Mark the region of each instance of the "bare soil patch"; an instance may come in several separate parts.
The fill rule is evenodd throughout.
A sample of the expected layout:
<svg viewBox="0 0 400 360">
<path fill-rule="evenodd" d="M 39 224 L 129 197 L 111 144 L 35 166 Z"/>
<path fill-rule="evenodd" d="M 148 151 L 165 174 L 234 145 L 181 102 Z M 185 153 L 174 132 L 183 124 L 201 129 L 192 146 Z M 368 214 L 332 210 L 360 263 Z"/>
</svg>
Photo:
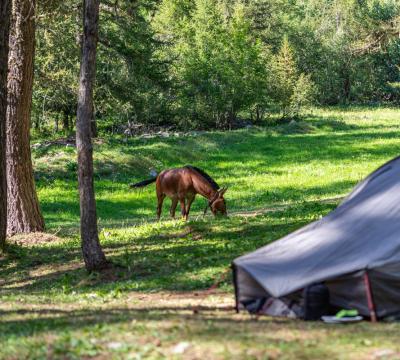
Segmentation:
<svg viewBox="0 0 400 360">
<path fill-rule="evenodd" d="M 10 237 L 8 240 L 9 243 L 12 244 L 23 246 L 29 246 L 42 244 L 49 243 L 59 242 L 63 240 L 62 239 L 56 235 L 42 232 L 36 232 L 34 233 L 18 234 Z"/>
</svg>

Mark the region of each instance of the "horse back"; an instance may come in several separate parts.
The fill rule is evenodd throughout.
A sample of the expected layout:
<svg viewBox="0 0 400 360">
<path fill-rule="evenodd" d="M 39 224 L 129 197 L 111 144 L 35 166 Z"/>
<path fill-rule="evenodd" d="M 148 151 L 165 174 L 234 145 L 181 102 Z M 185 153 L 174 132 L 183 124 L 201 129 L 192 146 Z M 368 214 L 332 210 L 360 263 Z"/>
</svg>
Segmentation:
<svg viewBox="0 0 400 360">
<path fill-rule="evenodd" d="M 174 197 L 183 195 L 184 196 L 189 192 L 194 192 L 192 177 L 192 171 L 188 168 L 182 167 L 184 168 L 178 168 L 166 170 L 162 171 L 158 176 L 156 183 L 157 192 L 162 193 L 170 197 Z"/>
</svg>

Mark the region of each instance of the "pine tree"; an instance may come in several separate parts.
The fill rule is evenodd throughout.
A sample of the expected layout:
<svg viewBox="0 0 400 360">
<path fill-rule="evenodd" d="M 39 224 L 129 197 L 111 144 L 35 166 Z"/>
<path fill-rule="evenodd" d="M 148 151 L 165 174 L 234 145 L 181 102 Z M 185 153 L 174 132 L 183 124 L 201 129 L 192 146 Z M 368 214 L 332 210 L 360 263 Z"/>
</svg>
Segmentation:
<svg viewBox="0 0 400 360">
<path fill-rule="evenodd" d="M 0 251 L 4 250 L 6 237 L 7 221 L 7 193 L 6 170 L 6 125 L 7 103 L 7 85 L 8 63 L 8 48 L 9 36 L 10 14 L 10 8 L 11 2 L 8 0 L 0 1 Z"/>
<path fill-rule="evenodd" d="M 13 0 L 10 31 L 9 54 L 8 91 L 6 132 L 7 154 L 7 184 L 8 188 L 7 201 L 7 232 L 10 234 L 40 231 L 44 230 L 44 221 L 40 209 L 34 182 L 30 143 L 30 120 L 32 99 L 33 67 L 35 48 L 35 0 Z"/>
<path fill-rule="evenodd" d="M 95 78 L 96 62 L 96 52 L 98 33 L 99 7 L 99 0 L 84 0 L 84 7 L 83 26 L 84 32 L 83 36 L 80 75 L 80 82 L 78 100 L 76 132 L 76 139 L 78 155 L 78 177 L 80 198 L 81 224 L 80 228 L 81 232 L 81 243 L 84 261 L 88 271 L 99 270 L 108 266 L 106 259 L 99 242 L 97 224 L 96 205 L 93 178 L 93 158 L 92 133 L 91 124 L 93 116 L 93 91 Z"/>
<path fill-rule="evenodd" d="M 280 106 L 284 118 L 290 114 L 290 104 L 296 82 L 298 78 L 298 74 L 296 64 L 294 58 L 292 49 L 286 36 L 284 38 L 281 47 L 277 55 L 275 56 L 273 64 L 273 96 Z"/>
</svg>

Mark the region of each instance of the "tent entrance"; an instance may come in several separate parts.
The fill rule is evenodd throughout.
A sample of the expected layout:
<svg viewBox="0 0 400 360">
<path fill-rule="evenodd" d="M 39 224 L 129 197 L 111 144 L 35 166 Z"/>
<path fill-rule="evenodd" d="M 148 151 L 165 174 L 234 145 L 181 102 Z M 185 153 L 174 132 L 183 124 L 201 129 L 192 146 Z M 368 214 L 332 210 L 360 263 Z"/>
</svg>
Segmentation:
<svg viewBox="0 0 400 360">
<path fill-rule="evenodd" d="M 370 275 L 368 271 L 362 270 L 322 282 L 328 289 L 328 308 L 326 315 L 332 314 L 341 309 L 357 309 L 359 313 L 365 317 L 370 318 L 372 322 L 376 322 L 378 317 L 371 282 L 371 277 L 374 284 L 379 281 L 376 277 L 375 271 Z M 303 318 L 306 311 L 304 305 L 307 291 L 301 289 L 280 297 L 275 298 L 250 274 L 245 269 L 232 265 L 235 294 L 235 306 L 237 313 L 241 310 L 247 310 L 252 313 L 255 311 L 269 315 L 274 312 L 265 311 L 270 305 L 272 309 L 277 308 L 282 308 L 284 303 L 288 308 L 287 313 L 291 313 L 289 310 L 293 309 L 298 317 Z M 304 289 L 318 284 L 311 284 Z M 273 303 L 274 299 L 279 300 Z M 283 304 L 279 304 L 280 300 Z"/>
</svg>

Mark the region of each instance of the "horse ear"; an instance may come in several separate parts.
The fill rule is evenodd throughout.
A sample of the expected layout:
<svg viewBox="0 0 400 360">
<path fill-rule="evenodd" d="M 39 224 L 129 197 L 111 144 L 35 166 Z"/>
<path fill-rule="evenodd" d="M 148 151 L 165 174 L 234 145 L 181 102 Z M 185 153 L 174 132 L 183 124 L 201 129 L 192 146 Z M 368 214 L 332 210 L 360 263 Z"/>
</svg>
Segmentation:
<svg viewBox="0 0 400 360">
<path fill-rule="evenodd" d="M 224 188 L 223 187 L 221 191 L 220 189 L 219 196 L 223 196 L 227 190 L 229 188 L 225 187 Z"/>
</svg>

